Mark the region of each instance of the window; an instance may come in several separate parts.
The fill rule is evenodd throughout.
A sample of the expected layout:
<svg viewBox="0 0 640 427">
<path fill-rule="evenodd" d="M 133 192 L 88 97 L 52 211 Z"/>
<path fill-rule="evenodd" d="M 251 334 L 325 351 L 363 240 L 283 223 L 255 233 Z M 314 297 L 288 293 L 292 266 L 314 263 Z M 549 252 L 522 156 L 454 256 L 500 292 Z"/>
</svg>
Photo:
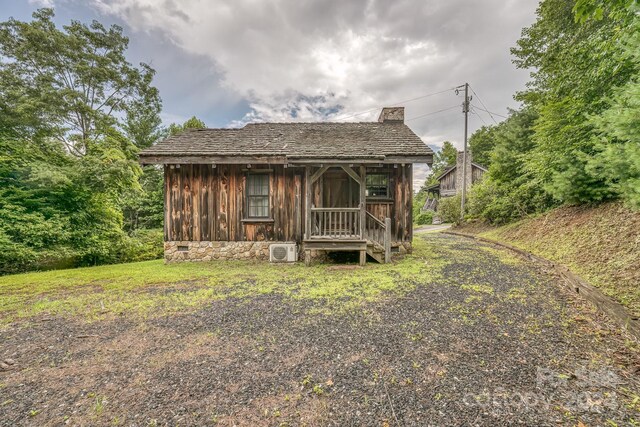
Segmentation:
<svg viewBox="0 0 640 427">
<path fill-rule="evenodd" d="M 249 174 L 247 177 L 247 218 L 269 218 L 269 174 Z"/>
<path fill-rule="evenodd" d="M 366 196 L 372 198 L 390 198 L 389 183 L 389 174 L 375 173 L 366 175 Z"/>
</svg>

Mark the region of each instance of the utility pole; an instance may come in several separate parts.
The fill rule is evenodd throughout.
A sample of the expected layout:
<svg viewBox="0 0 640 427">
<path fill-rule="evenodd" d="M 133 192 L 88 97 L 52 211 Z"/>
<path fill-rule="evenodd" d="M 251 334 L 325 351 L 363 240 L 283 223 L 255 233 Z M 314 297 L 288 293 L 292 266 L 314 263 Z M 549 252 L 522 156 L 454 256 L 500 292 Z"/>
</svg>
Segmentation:
<svg viewBox="0 0 640 427">
<path fill-rule="evenodd" d="M 464 217 L 467 186 L 467 144 L 468 122 L 468 117 L 470 100 L 468 92 L 469 88 L 469 84 L 465 82 L 464 87 L 464 93 L 465 99 L 463 104 L 464 122 L 464 145 L 463 154 L 462 177 L 461 209 L 461 214 L 460 219 L 462 220 Z"/>
</svg>

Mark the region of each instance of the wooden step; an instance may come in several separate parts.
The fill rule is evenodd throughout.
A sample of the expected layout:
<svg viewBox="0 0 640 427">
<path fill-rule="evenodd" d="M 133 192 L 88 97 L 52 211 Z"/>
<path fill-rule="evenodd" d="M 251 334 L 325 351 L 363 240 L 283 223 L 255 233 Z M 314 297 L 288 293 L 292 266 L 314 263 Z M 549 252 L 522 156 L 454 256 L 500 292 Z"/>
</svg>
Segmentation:
<svg viewBox="0 0 640 427">
<path fill-rule="evenodd" d="M 383 264 L 384 262 L 384 251 L 375 251 L 368 247 L 366 253 L 379 263 Z"/>
</svg>

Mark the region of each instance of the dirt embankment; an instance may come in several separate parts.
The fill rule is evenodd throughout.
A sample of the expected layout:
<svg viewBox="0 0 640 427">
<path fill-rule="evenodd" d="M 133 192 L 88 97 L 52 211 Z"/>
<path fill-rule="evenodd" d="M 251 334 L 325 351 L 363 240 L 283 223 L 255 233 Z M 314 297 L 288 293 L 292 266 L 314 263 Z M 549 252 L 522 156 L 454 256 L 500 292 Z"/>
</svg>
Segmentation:
<svg viewBox="0 0 640 427">
<path fill-rule="evenodd" d="M 473 234 L 507 243 L 566 266 L 606 294 L 622 304 L 635 316 L 640 317 L 640 212 L 631 210 L 620 203 L 608 203 L 593 207 L 563 207 L 548 212 L 542 215 L 497 228 L 475 223 L 457 227 L 456 231 Z"/>
</svg>

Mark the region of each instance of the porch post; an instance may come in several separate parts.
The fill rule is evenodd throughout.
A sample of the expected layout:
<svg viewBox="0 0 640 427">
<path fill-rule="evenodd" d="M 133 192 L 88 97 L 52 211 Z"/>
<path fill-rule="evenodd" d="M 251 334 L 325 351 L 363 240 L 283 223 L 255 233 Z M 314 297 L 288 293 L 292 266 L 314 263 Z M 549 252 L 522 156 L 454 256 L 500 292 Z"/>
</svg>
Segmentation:
<svg viewBox="0 0 640 427">
<path fill-rule="evenodd" d="M 305 240 L 310 239 L 311 235 L 311 185 L 310 166 L 305 166 Z"/>
<path fill-rule="evenodd" d="M 365 236 L 366 216 L 366 170 L 365 166 L 361 165 L 360 168 L 360 182 L 359 180 L 360 193 L 360 239 L 364 240 Z"/>
<path fill-rule="evenodd" d="M 310 173 L 310 166 L 305 166 L 305 179 L 304 177 L 305 198 L 304 219 L 305 227 L 304 240 L 308 240 L 311 235 L 311 219 L 310 215 L 311 197 L 311 186 L 310 182 L 311 178 Z M 304 253 L 305 255 L 305 265 L 309 266 L 311 262 L 311 251 L 305 249 Z M 306 245 L 303 241 L 303 246 Z"/>
</svg>

